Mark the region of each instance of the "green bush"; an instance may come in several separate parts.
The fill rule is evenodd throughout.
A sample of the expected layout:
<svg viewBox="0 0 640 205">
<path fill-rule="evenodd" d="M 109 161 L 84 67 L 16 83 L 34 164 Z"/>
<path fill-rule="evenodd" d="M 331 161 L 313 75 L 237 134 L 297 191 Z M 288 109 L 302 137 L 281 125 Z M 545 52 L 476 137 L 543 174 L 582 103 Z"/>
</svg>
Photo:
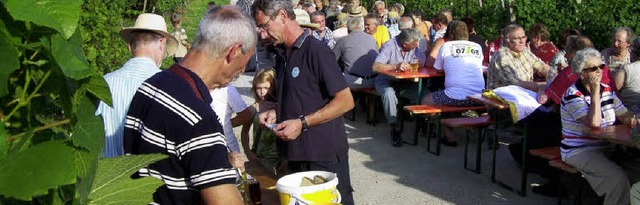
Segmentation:
<svg viewBox="0 0 640 205">
<path fill-rule="evenodd" d="M 575 0 L 560 1 L 554 0 L 514 0 L 512 5 L 516 23 L 520 24 L 526 29 L 536 23 L 542 23 L 546 25 L 551 33 L 552 41 L 557 42 L 561 31 L 567 28 L 573 28 L 581 31 L 592 40 L 597 49 L 602 50 L 610 45 L 613 31 L 620 26 L 626 26 L 640 33 L 640 19 L 637 14 L 640 13 L 640 3 L 636 0 L 596 0 L 590 1 L 582 0 L 580 4 Z M 508 8 L 502 8 L 502 0 L 482 0 L 483 4 L 481 8 L 477 0 L 387 0 L 388 5 L 395 3 L 402 3 L 408 11 L 418 9 L 424 13 L 425 19 L 429 19 L 438 11 L 443 8 L 448 8 L 453 11 L 454 19 L 459 19 L 465 16 L 469 16 L 475 19 L 478 34 L 489 41 L 498 37 L 500 28 L 506 26 L 509 22 Z M 364 0 L 363 3 L 368 9 L 372 8 L 374 0 Z M 504 7 L 508 7 L 508 0 L 504 0 Z"/>
<path fill-rule="evenodd" d="M 142 13 L 144 5 L 144 0 L 84 0 L 82 4 L 82 11 L 80 21 L 83 37 L 83 49 L 91 66 L 96 68 L 103 73 L 108 73 L 121 67 L 131 56 L 126 44 L 120 37 L 118 33 L 122 27 L 128 27 L 133 25 L 137 16 Z M 170 16 L 173 11 L 181 8 L 186 4 L 184 0 L 148 0 L 146 10 L 147 13 L 153 12 L 164 16 L 168 26 L 169 32 L 171 32 Z M 172 61 L 165 61 L 162 67 L 168 67 Z"/>
</svg>

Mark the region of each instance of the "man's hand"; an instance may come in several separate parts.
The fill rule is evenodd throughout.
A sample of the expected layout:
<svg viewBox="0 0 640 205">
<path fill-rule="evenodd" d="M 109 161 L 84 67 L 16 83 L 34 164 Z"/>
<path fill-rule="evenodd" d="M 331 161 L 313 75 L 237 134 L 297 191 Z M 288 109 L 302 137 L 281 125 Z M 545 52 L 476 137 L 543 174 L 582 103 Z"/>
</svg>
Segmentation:
<svg viewBox="0 0 640 205">
<path fill-rule="evenodd" d="M 545 90 L 544 89 L 540 89 L 537 93 L 537 99 L 538 103 L 543 104 L 545 104 L 548 100 L 548 96 L 545 94 Z"/>
<path fill-rule="evenodd" d="M 231 165 L 235 168 L 240 168 L 238 169 L 244 170 L 244 160 L 245 162 L 243 155 L 239 152 L 234 152 L 236 151 L 229 153 L 229 161 Z"/>
<path fill-rule="evenodd" d="M 285 141 L 290 141 L 294 140 L 300 135 L 302 128 L 302 122 L 298 119 L 291 119 L 283 122 L 279 124 L 273 129 L 276 135 L 280 138 Z"/>
<path fill-rule="evenodd" d="M 272 124 L 276 122 L 276 113 L 274 109 L 271 109 L 260 113 L 258 117 L 259 117 L 259 120 L 260 124 L 264 125 L 268 123 L 268 124 Z"/>
<path fill-rule="evenodd" d="M 396 71 L 402 72 L 406 70 L 410 69 L 410 64 L 406 62 L 403 62 L 397 65 L 399 66 L 396 67 Z"/>
</svg>

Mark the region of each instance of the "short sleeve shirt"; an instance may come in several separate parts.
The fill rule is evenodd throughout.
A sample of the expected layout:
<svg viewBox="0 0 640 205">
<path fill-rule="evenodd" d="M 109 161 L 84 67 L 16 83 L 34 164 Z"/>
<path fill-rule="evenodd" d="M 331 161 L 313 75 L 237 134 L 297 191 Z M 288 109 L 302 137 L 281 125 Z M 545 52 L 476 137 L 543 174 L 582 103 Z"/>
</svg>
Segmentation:
<svg viewBox="0 0 640 205">
<path fill-rule="evenodd" d="M 144 82 L 138 89 L 132 100 L 125 122 L 124 143 L 124 150 L 126 154 L 144 154 L 159 153 L 168 155 L 168 158 L 151 164 L 135 173 L 132 177 L 154 176 L 165 183 L 154 192 L 154 202 L 161 204 L 202 204 L 199 190 L 218 185 L 235 183 L 235 171 L 229 163 L 226 143 L 222 127 L 210 106 L 212 100 L 207 88 L 197 75 L 187 69 L 179 68 L 183 70 L 193 81 L 197 90 L 192 89 L 188 82 L 169 70 L 165 70 L 153 76 Z M 198 97 L 196 93 L 200 93 L 202 100 Z"/>
<path fill-rule="evenodd" d="M 407 51 L 403 56 L 402 51 L 397 37 L 392 40 L 388 41 L 381 47 L 380 52 L 376 58 L 375 62 L 386 64 L 396 64 L 404 62 L 410 62 L 413 57 L 417 58 L 421 64 L 424 64 L 426 60 L 424 53 L 420 52 L 418 48 L 416 48 L 408 52 Z"/>
<path fill-rule="evenodd" d="M 566 93 L 563 97 L 560 108 L 561 112 L 562 132 L 565 137 L 562 141 L 563 144 L 572 148 L 569 149 L 563 148 L 561 152 L 567 153 L 576 148 L 581 148 L 598 147 L 607 143 L 606 141 L 587 137 L 586 134 L 588 127 L 578 120 L 588 115 L 591 100 L 591 96 L 589 92 L 579 79 L 577 82 L 568 88 Z M 601 83 L 601 97 L 600 101 L 601 107 L 602 119 L 600 127 L 607 127 L 613 125 L 617 117 L 627 112 L 627 110 L 613 91 L 608 85 Z"/>
<path fill-rule="evenodd" d="M 321 42 L 311 36 L 309 30 L 305 30 L 297 39 L 291 49 L 291 53 L 286 56 L 282 55 L 277 59 L 284 60 L 285 64 L 279 63 L 276 69 L 278 107 L 276 109 L 279 122 L 291 119 L 297 119 L 302 115 L 307 115 L 319 110 L 328 104 L 338 92 L 348 88 L 332 51 Z M 348 146 L 343 118 L 339 117 L 322 124 L 316 125 L 301 133 L 296 140 L 286 142 L 286 150 L 289 161 L 336 161 L 338 154 L 346 153 Z"/>
<path fill-rule="evenodd" d="M 224 132 L 227 142 L 228 147 L 231 151 L 240 152 L 240 147 L 237 139 L 233 131 L 233 127 L 231 123 L 231 117 L 233 113 L 237 113 L 243 111 L 248 107 L 238 92 L 235 86 L 229 84 L 227 87 L 215 89 L 210 91 L 211 96 L 213 101 L 212 100 L 211 106 L 214 111 L 219 117 L 219 121 L 223 126 Z"/>
<path fill-rule="evenodd" d="M 537 72 L 544 68 L 545 63 L 527 49 L 520 53 L 516 53 L 512 51 L 507 47 L 501 47 L 491 60 L 487 77 L 487 88 L 491 89 L 511 85 L 515 85 L 521 81 L 533 81 L 533 74 L 535 70 Z"/>
<path fill-rule="evenodd" d="M 435 69 L 444 70 L 445 74 L 445 87 L 444 92 L 448 97 L 459 100 L 464 100 L 467 96 L 481 93 L 484 86 L 484 80 L 482 68 L 483 55 L 481 46 L 474 42 L 462 40 L 445 42 L 440 49 L 434 64 Z"/>
</svg>

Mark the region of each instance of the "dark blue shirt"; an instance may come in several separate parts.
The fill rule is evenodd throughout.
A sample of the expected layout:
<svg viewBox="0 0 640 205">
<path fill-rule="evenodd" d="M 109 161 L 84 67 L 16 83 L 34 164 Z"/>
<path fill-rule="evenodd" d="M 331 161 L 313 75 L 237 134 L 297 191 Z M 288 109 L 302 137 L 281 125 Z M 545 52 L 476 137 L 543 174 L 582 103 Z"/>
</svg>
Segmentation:
<svg viewBox="0 0 640 205">
<path fill-rule="evenodd" d="M 168 158 L 154 163 L 145 168 L 139 170 L 133 177 L 152 176 L 163 180 L 164 185 L 158 188 L 154 194 L 154 202 L 161 204 L 201 204 L 202 200 L 199 191 L 208 187 L 235 182 L 235 171 L 229 163 L 226 143 L 222 127 L 210 106 L 212 99 L 206 86 L 197 75 L 188 69 L 173 66 L 181 70 L 183 78 L 168 70 L 158 73 L 145 81 L 138 89 L 132 100 L 125 122 L 124 141 L 124 150 L 126 154 L 141 154 L 160 153 L 168 155 Z"/>
<path fill-rule="evenodd" d="M 307 29 L 298 38 L 287 56 L 281 55 L 278 59 L 276 70 L 278 105 L 276 109 L 279 122 L 291 119 L 296 119 L 302 115 L 306 115 L 316 112 L 328 104 L 335 96 L 339 92 L 348 87 L 346 83 L 332 51 L 325 44 L 311 36 Z M 345 128 L 342 116 L 325 123 L 313 126 L 303 133 L 295 140 L 286 142 L 286 150 L 289 161 L 336 161 L 338 153 L 346 153 L 348 148 Z"/>
</svg>

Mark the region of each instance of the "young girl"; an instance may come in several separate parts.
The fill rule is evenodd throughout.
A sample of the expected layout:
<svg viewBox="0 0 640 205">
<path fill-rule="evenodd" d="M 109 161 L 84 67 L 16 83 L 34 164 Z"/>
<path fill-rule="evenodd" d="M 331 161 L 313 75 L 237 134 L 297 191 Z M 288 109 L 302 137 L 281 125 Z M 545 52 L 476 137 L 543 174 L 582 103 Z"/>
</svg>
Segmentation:
<svg viewBox="0 0 640 205">
<path fill-rule="evenodd" d="M 256 111 L 253 122 L 253 134 L 254 138 L 253 146 L 249 149 L 249 138 L 243 136 L 242 141 L 243 148 L 249 160 L 258 160 L 268 169 L 272 170 L 275 174 L 279 175 L 282 173 L 277 173 L 278 168 L 276 168 L 279 162 L 278 152 L 276 148 L 276 137 L 272 130 L 266 127 L 261 126 L 257 117 L 259 113 L 275 108 L 276 104 L 275 93 L 275 71 L 272 69 L 262 69 L 256 73 L 253 81 L 253 85 L 252 89 L 256 102 L 252 105 Z"/>
</svg>

